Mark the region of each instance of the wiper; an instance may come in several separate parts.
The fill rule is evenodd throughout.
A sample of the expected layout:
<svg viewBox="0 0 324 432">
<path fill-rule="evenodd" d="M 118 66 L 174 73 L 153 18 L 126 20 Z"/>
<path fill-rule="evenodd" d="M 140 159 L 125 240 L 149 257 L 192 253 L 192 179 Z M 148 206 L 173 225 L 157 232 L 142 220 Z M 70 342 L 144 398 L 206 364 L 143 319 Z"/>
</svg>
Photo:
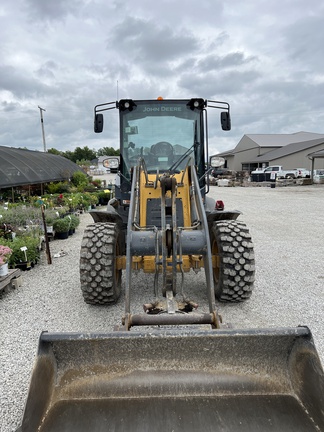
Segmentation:
<svg viewBox="0 0 324 432">
<path fill-rule="evenodd" d="M 192 151 L 197 149 L 200 144 L 198 141 L 197 124 L 197 120 L 195 121 L 194 136 L 194 142 L 192 146 L 182 155 L 178 161 L 177 161 L 171 166 L 170 171 L 175 170 L 182 162 Z"/>
<path fill-rule="evenodd" d="M 179 159 L 171 166 L 169 170 L 172 171 L 176 169 L 184 160 L 188 155 L 194 151 L 199 144 L 198 142 L 194 142 L 194 143 Z"/>
</svg>

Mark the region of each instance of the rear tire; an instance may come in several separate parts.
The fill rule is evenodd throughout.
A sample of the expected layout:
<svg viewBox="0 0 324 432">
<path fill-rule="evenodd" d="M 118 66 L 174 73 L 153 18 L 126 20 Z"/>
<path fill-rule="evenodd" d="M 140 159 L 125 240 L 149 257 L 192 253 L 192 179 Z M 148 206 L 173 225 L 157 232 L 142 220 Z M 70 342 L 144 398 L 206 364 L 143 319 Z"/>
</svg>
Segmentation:
<svg viewBox="0 0 324 432">
<path fill-rule="evenodd" d="M 213 259 L 213 269 L 215 296 L 219 301 L 228 302 L 241 302 L 251 297 L 255 276 L 255 266 L 253 246 L 248 228 L 243 222 L 231 220 L 215 221 L 210 230 L 211 247 Z"/>
<path fill-rule="evenodd" d="M 87 304 L 98 305 L 106 305 L 116 303 L 120 295 L 121 289 L 121 285 L 122 271 L 117 269 L 117 264 L 116 260 L 119 254 L 119 232 L 116 224 L 112 223 L 94 223 L 86 227 L 81 245 L 80 262 L 80 276 L 81 288 L 84 300 Z"/>
</svg>

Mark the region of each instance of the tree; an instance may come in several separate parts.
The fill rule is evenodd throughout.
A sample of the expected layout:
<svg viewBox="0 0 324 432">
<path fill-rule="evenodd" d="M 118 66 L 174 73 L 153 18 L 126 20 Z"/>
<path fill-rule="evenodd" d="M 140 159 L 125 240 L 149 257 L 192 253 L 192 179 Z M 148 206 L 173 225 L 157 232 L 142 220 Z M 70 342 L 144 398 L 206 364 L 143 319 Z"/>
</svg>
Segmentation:
<svg viewBox="0 0 324 432">
<path fill-rule="evenodd" d="M 74 149 L 73 160 L 75 162 L 78 160 L 87 160 L 91 161 L 92 159 L 96 159 L 96 154 L 95 150 L 90 150 L 86 145 L 84 148 L 78 147 L 76 147 L 75 151 Z"/>
<path fill-rule="evenodd" d="M 59 155 L 63 156 L 63 152 L 60 151 L 54 148 L 51 148 L 50 150 L 49 148 L 47 152 L 55 155 Z"/>
<path fill-rule="evenodd" d="M 74 162 L 74 152 L 70 151 L 65 151 L 67 152 L 63 152 L 62 155 L 64 157 Z"/>
<path fill-rule="evenodd" d="M 102 147 L 104 148 L 100 148 L 97 152 L 97 156 L 119 156 L 120 152 L 119 149 L 117 150 L 112 147 Z"/>
<path fill-rule="evenodd" d="M 85 160 L 90 161 L 94 159 L 96 159 L 96 154 L 95 150 L 91 150 L 86 145 L 84 148 L 78 147 L 73 151 L 68 150 L 68 151 L 61 153 L 61 155 L 75 163 L 79 160 Z"/>
</svg>

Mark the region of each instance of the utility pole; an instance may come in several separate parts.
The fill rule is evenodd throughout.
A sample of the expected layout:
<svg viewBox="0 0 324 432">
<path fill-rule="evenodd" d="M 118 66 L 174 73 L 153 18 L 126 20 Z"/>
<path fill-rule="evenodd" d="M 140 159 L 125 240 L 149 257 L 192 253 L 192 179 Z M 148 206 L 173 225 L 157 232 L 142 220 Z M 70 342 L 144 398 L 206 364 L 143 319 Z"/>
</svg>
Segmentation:
<svg viewBox="0 0 324 432">
<path fill-rule="evenodd" d="M 46 110 L 42 108 L 39 105 L 38 107 L 40 111 L 41 124 L 42 130 L 43 144 L 44 148 L 44 152 L 47 152 L 46 145 L 45 137 L 44 126 L 43 115 L 43 111 L 47 111 Z"/>
</svg>

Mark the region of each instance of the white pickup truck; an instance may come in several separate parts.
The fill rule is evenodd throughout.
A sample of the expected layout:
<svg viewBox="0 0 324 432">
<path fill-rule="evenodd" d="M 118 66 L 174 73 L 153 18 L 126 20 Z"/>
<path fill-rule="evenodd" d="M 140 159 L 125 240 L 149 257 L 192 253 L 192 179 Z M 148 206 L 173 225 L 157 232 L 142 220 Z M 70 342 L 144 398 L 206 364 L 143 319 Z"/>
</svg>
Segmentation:
<svg viewBox="0 0 324 432">
<path fill-rule="evenodd" d="M 283 167 L 278 165 L 274 165 L 276 166 L 269 166 L 265 168 L 260 168 L 252 172 L 251 174 L 262 174 L 260 173 L 268 174 L 275 173 L 275 177 L 278 178 L 303 178 L 310 177 L 310 171 L 304 168 L 296 168 L 288 170 L 283 170 Z"/>
<path fill-rule="evenodd" d="M 277 173 L 277 178 L 310 178 L 310 171 L 304 168 L 294 168 L 291 170 L 282 170 Z"/>
</svg>

